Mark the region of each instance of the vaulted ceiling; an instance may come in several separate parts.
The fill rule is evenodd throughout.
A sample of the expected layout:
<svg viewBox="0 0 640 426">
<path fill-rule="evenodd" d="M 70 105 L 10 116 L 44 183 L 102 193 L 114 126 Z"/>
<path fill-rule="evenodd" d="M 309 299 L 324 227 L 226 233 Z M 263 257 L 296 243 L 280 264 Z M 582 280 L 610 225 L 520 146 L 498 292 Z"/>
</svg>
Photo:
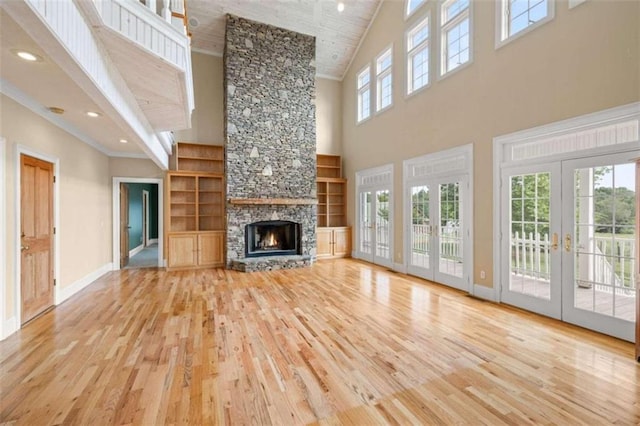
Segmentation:
<svg viewBox="0 0 640 426">
<path fill-rule="evenodd" d="M 316 36 L 316 57 L 317 75 L 324 77 L 342 79 L 371 21 L 374 17 L 381 0 L 342 0 L 345 6 L 342 12 L 337 11 L 338 0 L 188 0 L 187 5 L 187 12 L 189 19 L 189 29 L 192 34 L 192 49 L 222 56 L 224 47 L 225 17 L 227 13 L 297 32 Z"/>
</svg>

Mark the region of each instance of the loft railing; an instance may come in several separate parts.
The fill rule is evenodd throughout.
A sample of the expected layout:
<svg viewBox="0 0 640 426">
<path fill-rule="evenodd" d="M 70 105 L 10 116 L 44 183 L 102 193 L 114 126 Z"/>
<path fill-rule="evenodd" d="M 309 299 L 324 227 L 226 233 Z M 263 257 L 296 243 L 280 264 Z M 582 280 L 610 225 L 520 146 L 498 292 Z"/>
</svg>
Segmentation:
<svg viewBox="0 0 640 426">
<path fill-rule="evenodd" d="M 167 22 L 186 34 L 190 36 L 188 29 L 188 25 L 186 5 L 186 0 L 139 0 L 139 2 L 143 4 L 154 13 L 162 17 Z"/>
</svg>

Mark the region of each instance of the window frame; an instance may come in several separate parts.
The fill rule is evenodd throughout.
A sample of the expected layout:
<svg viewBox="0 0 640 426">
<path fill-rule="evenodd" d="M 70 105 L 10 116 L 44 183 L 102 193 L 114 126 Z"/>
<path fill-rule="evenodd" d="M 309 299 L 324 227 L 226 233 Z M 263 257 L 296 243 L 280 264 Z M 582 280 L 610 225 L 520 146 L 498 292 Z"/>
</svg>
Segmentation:
<svg viewBox="0 0 640 426">
<path fill-rule="evenodd" d="M 371 68 L 371 64 L 369 63 L 362 67 L 356 74 L 356 124 L 360 124 L 370 119 L 372 115 L 371 100 L 372 102 Z M 365 91 L 369 91 L 369 101 L 368 105 L 369 109 L 367 117 L 361 118 L 360 114 L 361 96 Z M 360 78 L 367 71 L 369 75 L 369 81 L 362 87 L 359 86 L 359 82 Z"/>
<path fill-rule="evenodd" d="M 420 4 L 417 5 L 414 9 L 410 11 L 409 8 L 411 0 L 405 0 L 404 9 L 404 19 L 407 20 L 415 14 L 429 2 L 429 0 L 422 0 Z"/>
<path fill-rule="evenodd" d="M 404 63 L 406 67 L 405 82 L 405 97 L 410 97 L 423 90 L 431 86 L 432 82 L 432 63 L 431 59 L 432 51 L 432 45 L 431 41 L 432 37 L 432 21 L 430 11 L 428 11 L 415 20 L 414 24 L 405 31 L 404 40 L 405 45 L 404 54 Z M 413 55 L 420 49 L 425 47 L 428 49 L 427 62 L 427 83 L 417 89 L 412 87 L 413 82 L 412 77 L 412 68 L 410 62 Z M 428 28 L 428 34 L 426 39 L 418 45 L 409 49 L 409 41 L 411 33 L 415 31 L 419 27 L 425 23 L 425 21 Z"/>
<path fill-rule="evenodd" d="M 374 61 L 375 77 L 375 114 L 385 111 L 393 106 L 393 44 L 392 44 L 383 49 L 381 53 L 377 55 Z M 382 91 L 380 90 L 381 82 L 388 74 L 391 79 L 391 96 L 390 103 L 381 108 L 380 104 Z M 388 55 L 391 62 L 388 68 L 386 68 L 380 72 L 378 72 L 378 63 Z"/>
<path fill-rule="evenodd" d="M 507 7 L 509 0 L 500 0 L 496 2 L 496 16 L 495 39 L 495 49 L 497 49 L 512 42 L 533 31 L 554 19 L 555 16 L 556 0 L 547 0 L 547 16 L 534 23 L 529 25 L 525 28 L 514 34 L 508 36 L 508 30 Z"/>
<path fill-rule="evenodd" d="M 444 6 L 457 0 L 443 0 L 438 3 L 438 29 L 439 45 L 438 80 L 445 78 L 469 66 L 473 63 L 474 57 L 473 53 L 474 47 L 473 0 L 469 0 L 468 6 L 464 11 L 460 12 L 446 22 L 444 22 L 444 16 L 445 10 Z M 448 58 L 447 41 L 446 32 L 454 28 L 466 19 L 469 21 L 469 51 L 468 60 L 464 63 L 452 69 L 448 70 L 446 68 Z"/>
</svg>

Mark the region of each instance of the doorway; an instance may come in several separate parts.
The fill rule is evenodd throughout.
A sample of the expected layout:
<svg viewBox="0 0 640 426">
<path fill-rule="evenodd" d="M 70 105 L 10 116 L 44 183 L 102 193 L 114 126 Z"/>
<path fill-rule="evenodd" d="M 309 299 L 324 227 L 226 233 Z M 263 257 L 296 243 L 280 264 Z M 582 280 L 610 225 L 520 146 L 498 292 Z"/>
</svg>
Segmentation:
<svg viewBox="0 0 640 426">
<path fill-rule="evenodd" d="M 473 293 L 470 276 L 472 270 L 471 221 L 472 192 L 469 181 L 473 152 L 472 145 L 468 145 L 404 161 L 404 195 L 405 229 L 404 233 L 407 273 L 455 288 Z"/>
<path fill-rule="evenodd" d="M 20 318 L 23 325 L 54 306 L 54 200 L 54 164 L 22 153 L 20 157 L 20 274 L 20 289 L 21 313 Z"/>
<path fill-rule="evenodd" d="M 357 212 L 356 241 L 356 257 L 383 266 L 393 268 L 393 166 L 389 165 L 377 168 L 356 172 Z"/>
<path fill-rule="evenodd" d="M 163 190 L 162 179 L 130 178 L 113 178 L 114 193 L 113 197 L 114 211 L 114 260 L 119 259 L 114 264 L 114 269 L 131 269 L 149 267 L 164 267 L 163 250 Z"/>
<path fill-rule="evenodd" d="M 640 119 L 625 118 L 618 123 L 599 124 L 597 113 L 585 130 L 569 125 L 566 133 L 549 138 L 542 135 L 537 141 L 527 137 L 528 161 L 509 161 L 508 155 L 502 165 L 500 177 L 500 234 L 499 255 L 500 299 L 509 304 L 626 340 L 634 341 L 636 317 L 636 237 L 638 232 L 635 217 L 638 206 L 635 159 L 640 155 L 637 144 Z M 518 142 L 510 141 L 499 148 L 507 155 L 518 154 Z M 568 147 L 576 147 L 566 152 L 554 152 Z M 559 124 L 552 127 L 557 132 Z"/>
</svg>

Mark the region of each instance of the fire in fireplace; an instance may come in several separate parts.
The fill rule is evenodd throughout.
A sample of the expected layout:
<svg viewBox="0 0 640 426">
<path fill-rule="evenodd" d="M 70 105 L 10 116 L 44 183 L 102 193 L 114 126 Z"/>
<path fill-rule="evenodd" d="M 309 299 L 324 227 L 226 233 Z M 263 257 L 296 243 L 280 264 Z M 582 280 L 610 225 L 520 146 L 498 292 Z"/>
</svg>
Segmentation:
<svg viewBox="0 0 640 426">
<path fill-rule="evenodd" d="M 246 225 L 245 230 L 245 253 L 246 257 L 270 256 L 281 255 L 296 255 L 301 254 L 300 233 L 300 224 L 288 221 L 262 221 Z"/>
</svg>

